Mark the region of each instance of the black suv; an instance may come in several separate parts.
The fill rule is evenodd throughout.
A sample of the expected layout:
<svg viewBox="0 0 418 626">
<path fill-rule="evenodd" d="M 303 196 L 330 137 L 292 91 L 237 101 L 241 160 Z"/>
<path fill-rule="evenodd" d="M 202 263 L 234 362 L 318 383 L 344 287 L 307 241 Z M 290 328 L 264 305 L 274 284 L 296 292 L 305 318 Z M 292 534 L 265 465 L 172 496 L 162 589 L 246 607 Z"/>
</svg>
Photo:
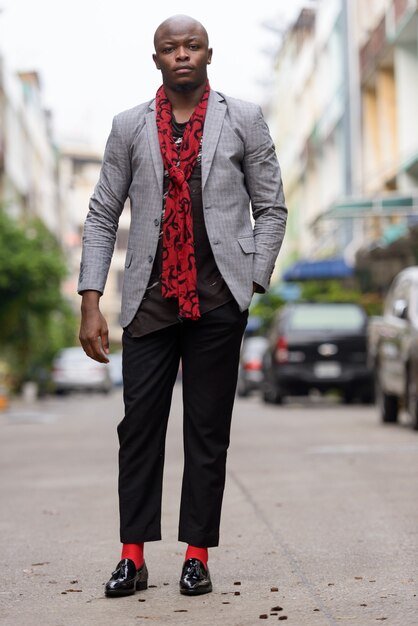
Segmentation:
<svg viewBox="0 0 418 626">
<path fill-rule="evenodd" d="M 312 388 L 323 392 L 333 389 L 339 390 L 345 402 L 350 403 L 356 398 L 366 403 L 374 402 L 374 388 L 372 372 L 367 363 L 367 331 L 368 319 L 364 309 L 356 304 L 348 303 L 315 303 L 306 302 L 284 305 L 275 318 L 269 331 L 269 346 L 263 357 L 263 399 L 267 402 L 280 404 L 287 395 L 307 395 Z"/>
</svg>

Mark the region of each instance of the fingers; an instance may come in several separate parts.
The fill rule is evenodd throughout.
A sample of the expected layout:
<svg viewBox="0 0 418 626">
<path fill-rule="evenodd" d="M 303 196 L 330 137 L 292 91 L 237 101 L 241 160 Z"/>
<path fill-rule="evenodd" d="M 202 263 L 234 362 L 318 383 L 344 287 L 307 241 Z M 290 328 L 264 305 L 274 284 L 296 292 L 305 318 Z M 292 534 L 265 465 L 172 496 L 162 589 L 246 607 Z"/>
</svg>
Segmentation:
<svg viewBox="0 0 418 626">
<path fill-rule="evenodd" d="M 98 311 L 83 313 L 79 338 L 82 346 L 86 354 L 91 358 L 100 363 L 108 363 L 109 361 L 106 355 L 109 353 L 109 349 L 108 328 L 105 320 Z"/>
<path fill-rule="evenodd" d="M 99 336 L 98 337 L 85 340 L 80 340 L 82 344 L 84 350 L 88 356 L 96 361 L 103 363 L 108 363 L 109 360 L 104 352 L 102 348 L 102 344 Z"/>
<path fill-rule="evenodd" d="M 102 331 L 101 338 L 101 342 L 102 348 L 105 353 L 105 354 L 109 354 L 109 335 L 107 327 Z M 108 358 L 107 361 L 108 363 Z"/>
</svg>

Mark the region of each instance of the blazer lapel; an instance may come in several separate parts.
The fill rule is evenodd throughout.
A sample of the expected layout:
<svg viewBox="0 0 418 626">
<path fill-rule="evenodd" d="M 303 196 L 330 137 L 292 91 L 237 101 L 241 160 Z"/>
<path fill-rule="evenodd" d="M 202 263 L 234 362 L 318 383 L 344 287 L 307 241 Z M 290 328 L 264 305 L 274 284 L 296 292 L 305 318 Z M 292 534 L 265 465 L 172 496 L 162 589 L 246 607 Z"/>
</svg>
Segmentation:
<svg viewBox="0 0 418 626">
<path fill-rule="evenodd" d="M 149 104 L 150 110 L 146 115 L 146 126 L 148 139 L 153 163 L 159 187 L 162 191 L 163 185 L 163 177 L 164 171 L 162 158 L 159 144 L 157 127 L 155 117 L 155 99 Z"/>
<path fill-rule="evenodd" d="M 202 145 L 202 190 L 207 180 L 214 156 L 215 151 L 219 138 L 226 109 L 223 96 L 212 90 L 210 92 L 204 126 Z"/>
<path fill-rule="evenodd" d="M 223 105 L 224 97 L 211 89 L 209 97 L 207 110 L 205 120 L 202 144 L 202 189 L 206 183 L 214 156 L 227 106 Z M 158 133 L 155 118 L 155 100 L 149 104 L 150 109 L 146 116 L 146 126 L 151 155 L 158 183 L 161 189 L 163 184 L 163 176 L 164 170 L 158 138 Z"/>
</svg>

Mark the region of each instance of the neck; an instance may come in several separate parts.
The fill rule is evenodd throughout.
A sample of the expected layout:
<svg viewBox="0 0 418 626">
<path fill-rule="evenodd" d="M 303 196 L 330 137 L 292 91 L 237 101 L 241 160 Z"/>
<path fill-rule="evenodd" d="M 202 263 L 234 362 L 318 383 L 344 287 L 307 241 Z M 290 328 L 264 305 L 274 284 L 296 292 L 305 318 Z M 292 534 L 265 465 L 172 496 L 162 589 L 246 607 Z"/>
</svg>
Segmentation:
<svg viewBox="0 0 418 626">
<path fill-rule="evenodd" d="M 176 91 L 164 84 L 164 88 L 166 95 L 172 106 L 172 111 L 176 121 L 180 123 L 188 121 L 192 114 L 196 106 L 200 102 L 206 87 L 206 80 L 205 83 L 190 91 L 182 92 Z"/>
</svg>

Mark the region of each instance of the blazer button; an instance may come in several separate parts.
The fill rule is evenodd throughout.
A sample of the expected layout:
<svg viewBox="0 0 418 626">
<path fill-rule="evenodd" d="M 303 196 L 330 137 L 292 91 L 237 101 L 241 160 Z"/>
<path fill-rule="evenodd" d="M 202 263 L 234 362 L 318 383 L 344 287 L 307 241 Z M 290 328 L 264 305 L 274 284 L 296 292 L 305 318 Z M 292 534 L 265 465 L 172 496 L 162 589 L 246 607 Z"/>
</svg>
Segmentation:
<svg viewBox="0 0 418 626">
<path fill-rule="evenodd" d="M 157 226 L 159 225 L 159 220 L 157 219 L 154 220 L 154 225 Z"/>
<path fill-rule="evenodd" d="M 149 263 L 152 263 L 153 259 L 154 258 L 150 255 L 149 254 L 148 259 Z"/>
</svg>

